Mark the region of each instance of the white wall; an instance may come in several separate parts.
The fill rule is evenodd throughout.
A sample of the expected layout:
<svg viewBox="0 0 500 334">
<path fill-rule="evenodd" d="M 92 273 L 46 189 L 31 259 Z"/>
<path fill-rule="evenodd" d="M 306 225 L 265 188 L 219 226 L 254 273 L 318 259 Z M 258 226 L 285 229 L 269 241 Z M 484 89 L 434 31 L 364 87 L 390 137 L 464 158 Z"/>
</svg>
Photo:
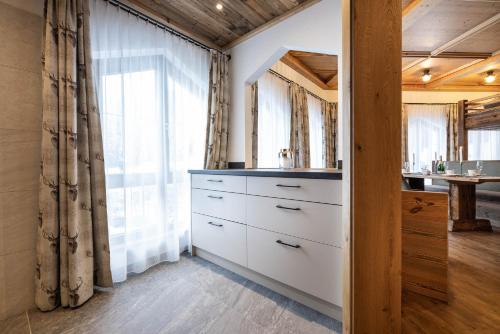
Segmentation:
<svg viewBox="0 0 500 334">
<path fill-rule="evenodd" d="M 250 98 L 250 90 L 249 85 L 259 77 L 266 70 L 270 67 L 289 50 L 296 50 L 334 54 L 338 55 L 339 69 L 342 69 L 342 33 L 341 0 L 322 0 L 322 1 L 294 15 L 234 47 L 230 51 L 232 57 L 230 63 L 231 82 L 230 91 L 231 103 L 229 144 L 228 161 L 251 161 L 251 144 L 250 107 L 248 102 Z M 343 87 L 340 81 L 338 87 Z M 339 73 L 339 79 L 343 75 Z M 339 106 L 339 110 L 343 109 Z"/>
<path fill-rule="evenodd" d="M 321 88 L 310 80 L 284 63 L 279 61 L 270 68 L 290 80 L 307 89 L 307 90 L 329 102 L 338 102 L 338 90 L 326 90 Z"/>
</svg>

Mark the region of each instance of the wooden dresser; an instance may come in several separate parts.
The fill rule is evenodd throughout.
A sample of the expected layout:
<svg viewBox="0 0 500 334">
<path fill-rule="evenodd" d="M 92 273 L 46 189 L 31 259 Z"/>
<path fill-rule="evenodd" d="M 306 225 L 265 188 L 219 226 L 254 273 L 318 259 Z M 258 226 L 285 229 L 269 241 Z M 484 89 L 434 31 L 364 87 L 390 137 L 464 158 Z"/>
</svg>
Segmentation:
<svg viewBox="0 0 500 334">
<path fill-rule="evenodd" d="M 342 266 L 343 262 L 342 245 L 341 203 L 341 174 L 325 171 L 316 173 L 306 170 L 301 173 L 290 171 L 242 170 L 202 171 L 191 171 L 192 197 L 192 238 L 193 254 L 207 259 L 311 307 L 336 318 L 341 317 L 342 295 Z"/>
</svg>

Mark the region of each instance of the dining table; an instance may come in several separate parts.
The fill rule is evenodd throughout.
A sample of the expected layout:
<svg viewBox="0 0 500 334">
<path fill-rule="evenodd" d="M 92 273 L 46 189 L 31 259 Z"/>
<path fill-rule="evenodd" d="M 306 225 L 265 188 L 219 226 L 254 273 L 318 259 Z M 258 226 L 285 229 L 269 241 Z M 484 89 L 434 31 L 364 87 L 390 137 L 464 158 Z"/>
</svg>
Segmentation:
<svg viewBox="0 0 500 334">
<path fill-rule="evenodd" d="M 500 182 L 500 176 L 491 176 L 481 175 L 477 176 L 457 175 L 435 174 L 411 173 L 403 173 L 403 177 L 408 181 L 410 188 L 415 189 L 424 190 L 424 179 L 442 180 L 447 182 L 449 186 L 449 217 L 448 230 L 453 232 L 464 231 L 493 231 L 489 220 L 476 217 L 476 185 L 489 182 Z"/>
</svg>

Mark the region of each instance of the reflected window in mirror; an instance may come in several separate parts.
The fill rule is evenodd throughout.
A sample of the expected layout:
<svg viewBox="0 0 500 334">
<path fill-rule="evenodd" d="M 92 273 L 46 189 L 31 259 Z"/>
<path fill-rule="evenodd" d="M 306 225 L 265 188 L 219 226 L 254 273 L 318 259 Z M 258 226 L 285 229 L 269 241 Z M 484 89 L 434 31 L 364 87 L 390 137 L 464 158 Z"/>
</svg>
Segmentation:
<svg viewBox="0 0 500 334">
<path fill-rule="evenodd" d="M 309 119 L 310 161 L 310 168 L 323 168 L 324 164 L 322 154 L 323 154 L 322 131 L 321 100 L 309 94 L 307 96 Z"/>
<path fill-rule="evenodd" d="M 291 110 L 289 92 L 289 84 L 281 79 L 267 72 L 258 80 L 258 164 L 259 168 L 279 168 L 278 152 L 283 148 L 289 148 Z"/>
</svg>

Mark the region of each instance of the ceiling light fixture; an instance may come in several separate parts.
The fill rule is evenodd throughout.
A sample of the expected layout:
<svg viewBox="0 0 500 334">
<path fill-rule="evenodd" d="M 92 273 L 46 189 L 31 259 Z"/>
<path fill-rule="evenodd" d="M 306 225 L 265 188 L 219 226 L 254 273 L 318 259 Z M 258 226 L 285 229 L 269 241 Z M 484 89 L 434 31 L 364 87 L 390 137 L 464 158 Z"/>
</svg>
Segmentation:
<svg viewBox="0 0 500 334">
<path fill-rule="evenodd" d="M 217 3 L 216 5 L 216 9 L 220 11 L 223 9 L 223 5 L 221 3 Z"/>
<path fill-rule="evenodd" d="M 432 75 L 431 76 L 430 71 L 429 69 L 425 69 L 422 76 L 422 81 L 427 82 L 431 79 Z"/>
<path fill-rule="evenodd" d="M 493 71 L 489 71 L 488 70 L 487 75 L 484 80 L 487 83 L 493 83 L 495 81 L 496 77 L 496 76 Z"/>
</svg>

